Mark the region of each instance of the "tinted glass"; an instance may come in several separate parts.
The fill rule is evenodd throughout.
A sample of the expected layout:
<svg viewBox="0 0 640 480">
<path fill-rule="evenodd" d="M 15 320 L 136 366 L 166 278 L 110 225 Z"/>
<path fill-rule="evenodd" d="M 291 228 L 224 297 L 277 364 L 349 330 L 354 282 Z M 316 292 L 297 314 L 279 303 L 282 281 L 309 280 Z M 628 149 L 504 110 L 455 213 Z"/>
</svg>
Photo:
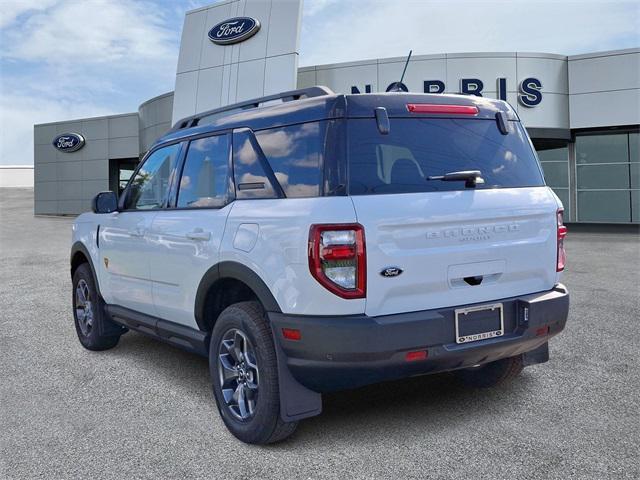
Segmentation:
<svg viewBox="0 0 640 480">
<path fill-rule="evenodd" d="M 162 207 L 167 196 L 170 185 L 175 175 L 176 162 L 180 148 L 180 144 L 175 144 L 157 150 L 150 155 L 136 174 L 129 186 L 125 204 L 125 209 L 150 209 Z"/>
<path fill-rule="evenodd" d="M 628 162 L 628 134 L 612 134 L 610 135 L 585 135 L 576 137 L 576 162 L 579 164 L 592 163 L 605 163 Z"/>
<path fill-rule="evenodd" d="M 640 162 L 640 133 L 629 133 L 629 144 L 630 162 Z"/>
<path fill-rule="evenodd" d="M 354 119 L 348 121 L 349 188 L 352 194 L 398 193 L 460 190 L 465 188 L 464 181 L 446 182 L 434 180 L 428 181 L 425 177 L 443 175 L 449 172 L 468 170 L 480 170 L 485 183 L 476 188 L 540 186 L 544 183 L 536 158 L 523 129 L 519 123 L 514 123 L 514 132 L 502 136 L 494 120 L 462 119 L 391 119 L 391 132 L 385 136 L 379 133 L 375 120 L 369 119 Z"/>
<path fill-rule="evenodd" d="M 568 162 L 557 162 L 541 162 L 544 173 L 546 184 L 552 187 L 568 187 L 569 177 L 568 166 Z"/>
<path fill-rule="evenodd" d="M 568 147 L 560 147 L 562 148 L 540 149 L 537 150 L 538 157 L 541 162 L 551 162 L 549 161 L 558 162 L 568 162 Z"/>
<path fill-rule="evenodd" d="M 256 138 L 276 177 L 280 183 L 287 197 L 313 197 L 319 195 L 322 175 L 322 155 L 328 122 L 322 121 L 265 130 L 256 132 Z"/>
<path fill-rule="evenodd" d="M 228 184 L 229 140 L 227 134 L 194 140 L 190 142 L 179 186 L 177 207 L 220 207 L 225 205 L 227 200 Z"/>
<path fill-rule="evenodd" d="M 234 175 L 236 191 L 236 198 L 241 199 L 277 198 L 277 195 L 263 167 L 262 154 L 259 149 L 251 131 L 245 132 L 233 132 L 233 139 Z"/>
<path fill-rule="evenodd" d="M 630 199 L 630 195 L 629 191 L 579 191 L 577 195 L 578 203 L 578 221 L 609 222 L 629 222 L 631 217 Z"/>
<path fill-rule="evenodd" d="M 616 164 L 612 165 L 577 165 L 577 185 L 578 189 L 629 189 L 629 164 Z"/>
</svg>

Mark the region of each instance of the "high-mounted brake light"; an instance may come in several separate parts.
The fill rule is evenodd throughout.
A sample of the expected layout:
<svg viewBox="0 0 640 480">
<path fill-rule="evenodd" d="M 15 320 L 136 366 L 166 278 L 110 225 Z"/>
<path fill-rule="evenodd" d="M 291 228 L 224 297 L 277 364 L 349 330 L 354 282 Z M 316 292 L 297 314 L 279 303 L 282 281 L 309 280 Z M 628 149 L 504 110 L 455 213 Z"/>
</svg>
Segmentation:
<svg viewBox="0 0 640 480">
<path fill-rule="evenodd" d="M 564 240 L 567 235 L 568 231 L 567 227 L 563 223 L 563 209 L 559 209 L 557 212 L 557 269 L 556 267 L 557 272 L 563 271 L 565 267 L 566 261 L 566 252 L 564 246 Z"/>
<path fill-rule="evenodd" d="M 432 104 L 407 104 L 408 111 L 412 113 L 439 114 L 471 115 L 476 115 L 480 112 L 476 106 L 462 105 Z"/>
<path fill-rule="evenodd" d="M 311 226 L 309 235 L 308 256 L 310 272 L 317 281 L 331 292 L 343 298 L 349 299 L 362 298 L 366 297 L 366 259 L 364 229 L 361 224 L 322 224 Z"/>
</svg>

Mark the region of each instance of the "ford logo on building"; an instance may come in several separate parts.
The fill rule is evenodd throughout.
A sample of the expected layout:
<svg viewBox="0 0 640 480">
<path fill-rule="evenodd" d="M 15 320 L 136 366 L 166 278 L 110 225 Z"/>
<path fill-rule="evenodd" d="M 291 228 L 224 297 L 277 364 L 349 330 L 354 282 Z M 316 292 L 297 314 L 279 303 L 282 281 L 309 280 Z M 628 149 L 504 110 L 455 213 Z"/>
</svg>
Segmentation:
<svg viewBox="0 0 640 480">
<path fill-rule="evenodd" d="M 67 153 L 74 152 L 82 148 L 85 144 L 85 140 L 83 136 L 77 133 L 65 133 L 54 138 L 53 142 L 53 146 L 59 151 Z"/>
<path fill-rule="evenodd" d="M 226 45 L 237 43 L 244 41 L 256 34 L 260 28 L 260 22 L 256 19 L 249 17 L 236 17 L 224 21 L 216 25 L 208 32 L 208 36 L 211 41 L 217 44 Z"/>
</svg>

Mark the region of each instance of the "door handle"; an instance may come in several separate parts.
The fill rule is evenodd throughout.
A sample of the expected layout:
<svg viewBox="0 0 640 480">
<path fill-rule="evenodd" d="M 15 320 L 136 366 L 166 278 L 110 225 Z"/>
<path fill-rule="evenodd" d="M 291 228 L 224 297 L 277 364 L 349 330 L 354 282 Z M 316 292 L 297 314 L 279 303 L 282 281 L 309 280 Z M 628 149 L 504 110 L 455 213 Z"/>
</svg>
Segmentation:
<svg viewBox="0 0 640 480">
<path fill-rule="evenodd" d="M 210 240 L 211 236 L 211 232 L 205 231 L 199 228 L 197 228 L 192 231 L 186 234 L 186 237 L 191 240 L 202 241 L 206 241 Z"/>
<path fill-rule="evenodd" d="M 140 227 L 137 227 L 128 231 L 128 234 L 133 237 L 143 237 L 145 233 L 145 231 L 144 229 Z"/>
</svg>

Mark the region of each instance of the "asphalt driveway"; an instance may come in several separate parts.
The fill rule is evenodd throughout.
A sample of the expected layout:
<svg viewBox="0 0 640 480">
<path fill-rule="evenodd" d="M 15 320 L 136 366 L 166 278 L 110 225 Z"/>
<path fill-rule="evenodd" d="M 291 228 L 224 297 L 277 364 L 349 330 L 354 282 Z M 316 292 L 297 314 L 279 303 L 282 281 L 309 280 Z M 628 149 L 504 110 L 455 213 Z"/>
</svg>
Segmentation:
<svg viewBox="0 0 640 480">
<path fill-rule="evenodd" d="M 640 240 L 635 233 L 570 233 L 567 244 L 569 263 L 564 280 L 570 289 L 572 306 L 566 331 L 551 342 L 551 362 L 530 368 L 514 383 L 488 391 L 472 391 L 456 386 L 448 374 L 383 384 L 325 396 L 323 415 L 301 423 L 296 434 L 286 442 L 268 447 L 246 446 L 229 434 L 218 416 L 212 397 L 206 360 L 131 332 L 123 337 L 117 348 L 100 353 L 85 351 L 76 340 L 71 311 L 71 288 L 68 263 L 71 218 L 33 217 L 33 190 L 0 189 L 0 478 L 278 478 L 359 478 L 570 479 L 639 478 L 640 409 L 639 404 L 640 306 Z"/>
</svg>

